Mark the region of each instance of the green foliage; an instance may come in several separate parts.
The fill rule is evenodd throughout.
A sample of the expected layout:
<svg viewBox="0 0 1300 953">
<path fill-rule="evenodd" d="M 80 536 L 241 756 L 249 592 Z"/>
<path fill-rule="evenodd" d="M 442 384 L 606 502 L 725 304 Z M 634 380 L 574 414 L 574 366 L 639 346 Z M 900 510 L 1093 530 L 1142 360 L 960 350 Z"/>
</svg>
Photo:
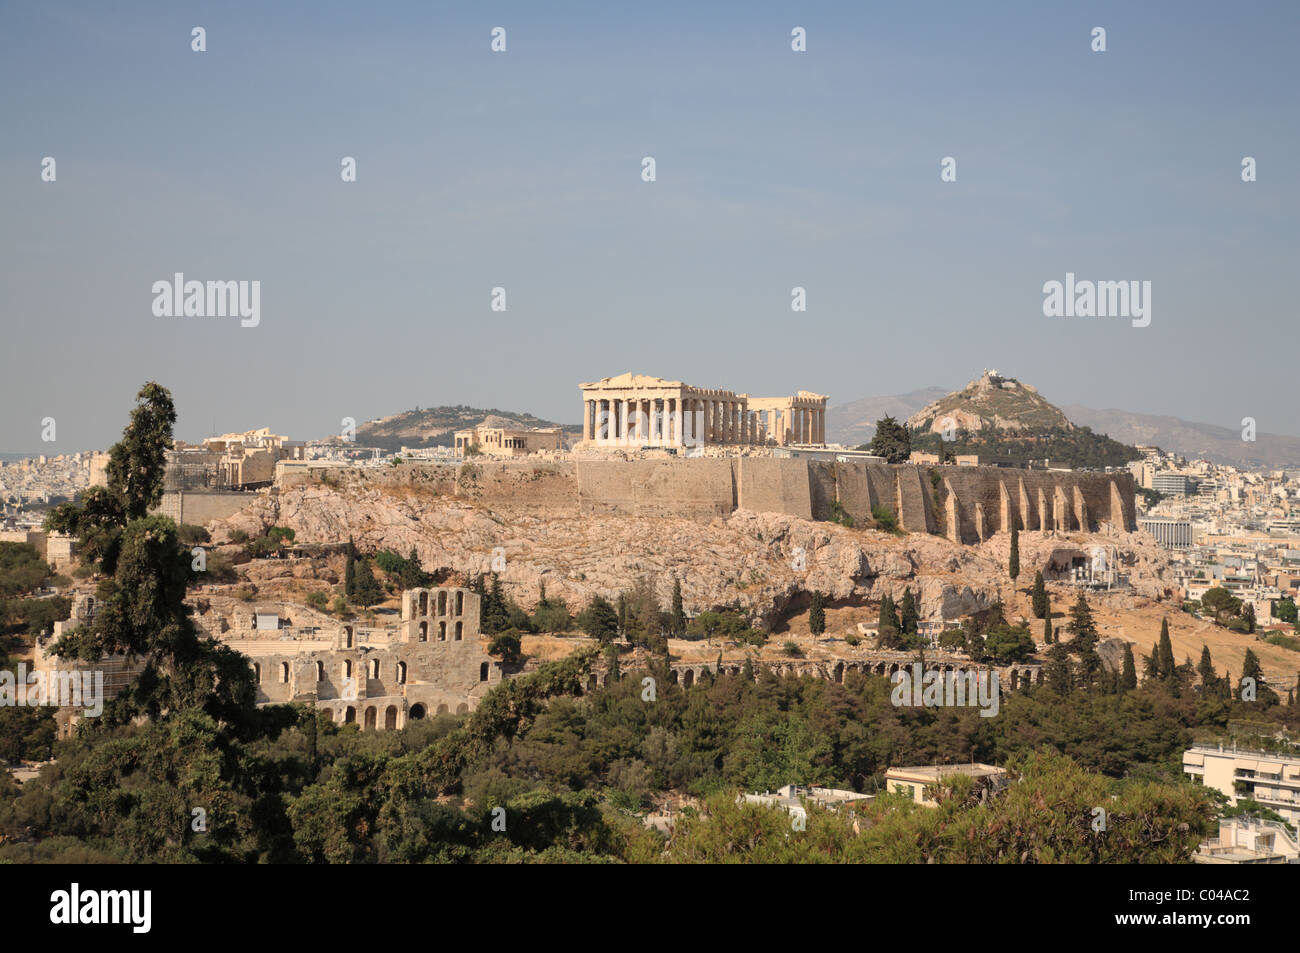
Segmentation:
<svg viewBox="0 0 1300 953">
<path fill-rule="evenodd" d="M 894 533 L 898 533 L 897 519 L 893 511 L 888 507 L 882 504 L 878 504 L 872 508 L 872 517 L 878 529 L 885 532 Z"/>
<path fill-rule="evenodd" d="M 680 637 L 685 634 L 687 626 L 687 617 L 685 611 L 680 578 L 674 578 L 674 584 L 672 596 L 670 613 L 671 623 L 671 634 Z"/>
<path fill-rule="evenodd" d="M 547 597 L 543 588 L 542 594 L 531 618 L 531 627 L 533 631 L 550 633 L 565 632 L 569 631 L 574 625 L 574 619 L 564 599 Z"/>
<path fill-rule="evenodd" d="M 1216 812 L 1209 792 L 1193 785 L 1138 781 L 1115 787 L 1103 777 L 1089 773 L 1070 758 L 1044 750 L 1010 766 L 1017 779 L 991 798 L 963 775 L 946 780 L 935 791 L 939 806 L 928 809 L 888 795 L 855 809 L 864 822 L 856 832 L 854 815 L 808 807 L 806 829 L 792 834 L 790 817 L 783 810 L 737 802 L 734 797 L 721 793 L 710 799 L 705 814 L 686 814 L 679 820 L 664 860 L 670 863 L 908 863 L 1021 864 L 1186 863 L 1213 826 Z M 1096 806 L 1106 809 L 1106 835 L 1100 836 L 1091 829 Z M 781 778 L 779 767 L 768 775 Z"/>
<path fill-rule="evenodd" d="M 587 608 L 580 613 L 577 619 L 578 627 L 590 637 L 602 642 L 609 642 L 618 635 L 618 617 L 614 609 L 607 600 L 597 594 L 593 596 Z"/>
<path fill-rule="evenodd" d="M 1295 624 L 1298 616 L 1296 603 L 1290 597 L 1284 597 L 1276 602 L 1274 606 L 1273 613 L 1280 621 Z"/>
<path fill-rule="evenodd" d="M 49 566 L 43 561 L 35 547 L 27 543 L 0 542 L 0 598 L 7 598 L 32 592 L 41 586 L 50 574 Z"/>
<path fill-rule="evenodd" d="M 314 590 L 307 595 L 305 602 L 309 607 L 321 612 L 327 611 L 329 604 L 329 598 L 327 592 L 320 590 Z"/>
<path fill-rule="evenodd" d="M 785 641 L 782 646 L 782 650 L 785 655 L 791 657 L 802 657 L 803 653 L 798 644 L 792 641 Z"/>
<path fill-rule="evenodd" d="M 911 434 L 911 448 L 918 451 L 940 454 L 950 452 L 955 455 L 975 454 L 988 461 L 1001 460 L 1022 463 L 1031 460 L 1051 459 L 1052 465 L 1073 468 L 1103 469 L 1107 466 L 1121 468 L 1142 455 L 1133 448 L 1083 427 L 1072 430 L 1057 427 L 1039 428 L 1028 432 L 1004 430 L 990 427 L 976 431 L 958 430 L 953 441 L 944 441 L 940 433 L 916 431 Z"/>
<path fill-rule="evenodd" d="M 1009 577 L 1013 582 L 1017 579 L 1020 572 L 1019 531 L 1019 526 L 1017 522 L 1012 528 L 1010 546 L 1010 553 L 1008 567 L 1008 573 Z"/>
<path fill-rule="evenodd" d="M 1040 619 L 1046 618 L 1050 613 L 1050 603 L 1049 596 L 1046 590 L 1043 576 L 1041 571 L 1037 571 L 1031 592 L 1031 604 L 1034 617 Z"/>
<path fill-rule="evenodd" d="M 819 590 L 815 590 L 812 595 L 809 616 L 810 633 L 814 636 L 820 636 L 825 632 L 826 624 L 823 594 Z"/>
<path fill-rule="evenodd" d="M 912 450 L 912 435 L 906 426 L 898 422 L 891 416 L 886 416 L 877 421 L 875 433 L 869 447 L 871 453 L 885 458 L 887 463 L 895 464 L 907 462 Z"/>
<path fill-rule="evenodd" d="M 1000 664 L 1022 661 L 1030 657 L 1035 649 L 1035 643 L 1026 624 L 1014 626 L 1003 624 L 991 629 L 984 638 L 984 650 L 991 659 Z"/>
<path fill-rule="evenodd" d="M 1233 618 L 1241 616 L 1242 602 L 1223 587 L 1215 587 L 1206 591 L 1201 598 L 1200 603 L 1202 611 L 1208 614 L 1211 620 L 1220 625 L 1227 625 Z"/>
<path fill-rule="evenodd" d="M 375 577 L 371 568 L 369 559 L 361 558 L 356 563 L 354 585 L 349 597 L 352 602 L 363 607 L 368 607 L 383 601 L 384 593 Z"/>
<path fill-rule="evenodd" d="M 689 639 L 724 640 L 736 645 L 746 645 L 763 646 L 767 640 L 766 634 L 750 626 L 746 617 L 737 611 L 728 609 L 721 611 L 703 611 L 688 624 L 685 637 Z"/>
<path fill-rule="evenodd" d="M 847 513 L 840 501 L 837 499 L 831 501 L 829 506 L 830 514 L 830 521 L 849 528 L 854 528 L 854 521 L 850 514 Z"/>
<path fill-rule="evenodd" d="M 505 631 L 496 635 L 488 645 L 488 654 L 501 658 L 505 662 L 512 665 L 516 664 L 520 661 L 521 653 L 521 641 L 517 631 Z"/>
</svg>

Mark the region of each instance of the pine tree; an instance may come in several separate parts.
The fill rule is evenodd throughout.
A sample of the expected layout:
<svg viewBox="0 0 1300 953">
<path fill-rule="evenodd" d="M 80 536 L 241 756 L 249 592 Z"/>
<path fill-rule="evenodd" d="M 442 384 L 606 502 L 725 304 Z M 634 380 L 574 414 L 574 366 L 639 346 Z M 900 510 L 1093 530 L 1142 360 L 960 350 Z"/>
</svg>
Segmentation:
<svg viewBox="0 0 1300 953">
<path fill-rule="evenodd" d="M 1241 614 L 1247 625 L 1247 633 L 1255 633 L 1257 622 L 1254 607 L 1252 603 L 1245 603 L 1242 609 Z"/>
<path fill-rule="evenodd" d="M 1020 572 L 1019 531 L 1019 525 L 1017 521 L 1013 526 L 1011 534 L 1010 549 L 1010 554 L 1008 568 L 1008 573 L 1010 578 L 1013 582 L 1017 579 Z"/>
<path fill-rule="evenodd" d="M 1079 643 L 1081 637 L 1090 644 L 1096 643 L 1097 632 L 1090 608 L 1082 591 L 1070 611 L 1071 620 L 1066 629 L 1074 636 L 1075 643 Z"/>
<path fill-rule="evenodd" d="M 1125 642 L 1124 655 L 1119 683 L 1119 688 L 1121 692 L 1133 690 L 1137 688 L 1137 678 L 1135 661 L 1132 649 L 1132 644 Z"/>
<path fill-rule="evenodd" d="M 686 633 L 687 621 L 685 612 L 680 579 L 675 578 L 672 595 L 671 610 L 671 617 L 674 634 L 680 637 Z"/>
<path fill-rule="evenodd" d="M 1175 664 L 1168 626 L 1167 619 L 1162 619 L 1162 625 L 1159 643 L 1159 649 L 1158 662 L 1160 679 L 1165 680 L 1172 680 L 1175 675 Z"/>
<path fill-rule="evenodd" d="M 1049 613 L 1049 600 L 1042 572 L 1037 571 L 1031 592 L 1031 600 L 1032 610 L 1035 618 L 1045 618 Z"/>
<path fill-rule="evenodd" d="M 826 626 L 823 596 L 819 590 L 815 590 L 812 595 L 809 619 L 810 631 L 813 636 L 821 636 L 825 631 Z"/>
</svg>

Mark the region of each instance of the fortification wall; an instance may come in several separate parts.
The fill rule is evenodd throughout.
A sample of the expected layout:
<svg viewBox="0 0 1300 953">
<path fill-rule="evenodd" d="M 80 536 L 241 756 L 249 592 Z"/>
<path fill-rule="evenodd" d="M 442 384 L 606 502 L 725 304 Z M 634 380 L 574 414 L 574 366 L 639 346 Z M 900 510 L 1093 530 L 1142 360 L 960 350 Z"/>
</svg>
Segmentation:
<svg viewBox="0 0 1300 953">
<path fill-rule="evenodd" d="M 739 456 L 730 458 L 686 458 L 645 460 L 585 459 L 562 461 L 472 461 L 460 466 L 411 463 L 389 469 L 336 469 L 320 471 L 316 478 L 341 486 L 355 483 L 418 486 L 435 493 L 497 506 L 523 506 L 560 516 L 619 513 L 630 515 L 706 519 L 726 515 L 739 508 L 811 519 L 831 519 L 836 505 L 859 525 L 869 525 L 874 507 L 888 508 L 904 531 L 942 534 L 955 541 L 973 543 L 1019 524 L 1022 529 L 1096 530 L 1106 521 L 1128 531 L 1136 530 L 1133 478 L 1128 474 L 813 461 L 785 458 Z"/>
<path fill-rule="evenodd" d="M 808 519 L 818 518 L 825 519 L 829 513 L 829 502 L 820 502 L 827 492 L 821 481 L 816 479 L 817 470 L 801 460 L 764 457 L 740 457 L 735 459 L 736 498 L 738 508 L 759 512 L 777 512 Z M 698 462 L 687 460 L 682 463 Z M 833 494 L 833 484 L 829 492 Z"/>
<path fill-rule="evenodd" d="M 693 518 L 709 518 L 728 515 L 738 507 L 733 460 L 722 458 L 691 460 L 608 460 L 578 461 L 575 465 L 578 510 L 583 513 L 602 513 L 613 512 L 644 516 L 671 516 Z"/>
<path fill-rule="evenodd" d="M 253 492 L 215 491 L 165 491 L 157 511 L 179 523 L 202 525 L 214 520 L 228 518 L 256 500 L 258 495 Z"/>
</svg>

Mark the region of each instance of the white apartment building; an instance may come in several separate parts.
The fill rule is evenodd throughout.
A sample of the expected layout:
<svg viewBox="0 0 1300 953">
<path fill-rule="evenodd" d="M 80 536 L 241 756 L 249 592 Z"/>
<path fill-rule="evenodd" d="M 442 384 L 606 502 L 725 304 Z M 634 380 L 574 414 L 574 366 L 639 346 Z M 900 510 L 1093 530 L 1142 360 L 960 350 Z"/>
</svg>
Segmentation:
<svg viewBox="0 0 1300 953">
<path fill-rule="evenodd" d="M 1231 747 L 1196 744 L 1185 752 L 1183 758 L 1184 772 L 1209 787 L 1215 788 L 1228 797 L 1234 807 L 1240 799 L 1250 798 L 1280 814 L 1291 824 L 1300 823 L 1300 752 L 1286 754 Z"/>
</svg>

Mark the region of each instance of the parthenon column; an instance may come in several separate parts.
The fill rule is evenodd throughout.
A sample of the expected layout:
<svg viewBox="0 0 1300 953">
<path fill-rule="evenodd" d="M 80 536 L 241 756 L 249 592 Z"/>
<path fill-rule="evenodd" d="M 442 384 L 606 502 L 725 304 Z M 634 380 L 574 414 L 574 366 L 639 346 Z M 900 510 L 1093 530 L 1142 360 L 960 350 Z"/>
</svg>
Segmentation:
<svg viewBox="0 0 1300 953">
<path fill-rule="evenodd" d="M 631 441 L 631 422 L 632 400 L 628 398 L 623 401 L 623 412 L 620 427 L 620 443 L 627 446 Z"/>
<path fill-rule="evenodd" d="M 675 424 L 674 445 L 680 447 L 685 445 L 683 430 L 683 426 L 684 414 L 682 404 L 682 397 L 675 398 Z"/>
<path fill-rule="evenodd" d="M 583 441 L 587 442 L 591 440 L 592 432 L 591 422 L 592 414 L 591 400 L 584 400 L 583 437 Z"/>
</svg>

